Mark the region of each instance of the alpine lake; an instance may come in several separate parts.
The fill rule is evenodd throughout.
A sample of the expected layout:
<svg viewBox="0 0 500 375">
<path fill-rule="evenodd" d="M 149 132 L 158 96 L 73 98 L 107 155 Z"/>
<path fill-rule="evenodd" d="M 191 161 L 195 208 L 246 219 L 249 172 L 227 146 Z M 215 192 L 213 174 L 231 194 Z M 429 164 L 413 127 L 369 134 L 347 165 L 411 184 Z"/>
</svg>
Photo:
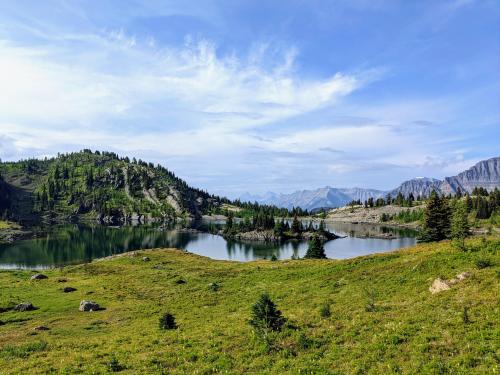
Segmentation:
<svg viewBox="0 0 500 375">
<path fill-rule="evenodd" d="M 305 253 L 309 244 L 305 241 L 290 241 L 275 243 L 229 241 L 219 235 L 209 233 L 208 228 L 222 228 L 224 223 L 220 221 L 202 220 L 187 225 L 140 225 L 110 226 L 83 224 L 69 224 L 54 226 L 47 230 L 38 230 L 35 238 L 17 241 L 7 244 L 0 244 L 0 269 L 42 269 L 91 262 L 92 260 L 139 249 L 164 248 L 178 248 L 193 253 L 219 260 L 248 261 L 260 259 L 270 259 L 273 255 L 279 259 L 301 258 Z M 418 232 L 413 230 L 376 225 L 332 222 L 325 222 L 326 229 L 342 237 L 325 243 L 324 247 L 328 258 L 337 259 L 351 258 L 374 253 L 385 252 L 415 245 Z"/>
</svg>

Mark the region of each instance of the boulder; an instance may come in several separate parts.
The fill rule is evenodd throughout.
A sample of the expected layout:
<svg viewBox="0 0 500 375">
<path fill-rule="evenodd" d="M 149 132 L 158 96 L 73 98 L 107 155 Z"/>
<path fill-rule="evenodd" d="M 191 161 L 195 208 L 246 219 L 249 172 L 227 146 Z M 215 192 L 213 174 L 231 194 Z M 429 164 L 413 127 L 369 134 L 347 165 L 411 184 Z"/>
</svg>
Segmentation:
<svg viewBox="0 0 500 375">
<path fill-rule="evenodd" d="M 472 275 L 471 274 L 470 272 L 463 272 L 459 274 L 456 277 L 457 280 L 460 281 L 464 280 Z"/>
<path fill-rule="evenodd" d="M 100 304 L 94 303 L 96 302 L 83 300 L 80 302 L 79 311 L 85 312 L 96 311 L 97 311 L 101 309 L 99 305 Z"/>
<path fill-rule="evenodd" d="M 36 307 L 30 302 L 24 302 L 26 303 L 21 303 L 15 306 L 14 310 L 23 312 L 26 311 L 31 311 L 36 310 Z"/>
<path fill-rule="evenodd" d="M 150 260 L 150 258 L 146 256 L 145 256 L 141 259 L 145 262 L 151 261 Z"/>
<path fill-rule="evenodd" d="M 38 326 L 34 328 L 34 330 L 39 331 L 45 331 L 49 330 L 49 328 L 45 326 Z"/>
<path fill-rule="evenodd" d="M 39 274 L 36 274 L 32 276 L 31 275 L 31 280 L 37 280 L 48 279 L 48 277 L 46 275 L 38 273 Z"/>
<path fill-rule="evenodd" d="M 444 280 L 439 278 L 435 279 L 431 286 L 430 285 L 429 290 L 433 295 L 442 291 L 451 289 L 451 286 L 456 284 L 466 279 L 471 276 L 471 272 L 462 272 L 455 277 L 451 279 L 447 280 Z"/>
<path fill-rule="evenodd" d="M 433 295 L 442 291 L 452 289 L 447 281 L 440 278 L 438 278 L 434 280 L 432 284 L 429 288 L 429 290 Z"/>
<path fill-rule="evenodd" d="M 64 289 L 63 287 L 63 292 L 66 293 L 68 293 L 76 291 L 78 289 L 71 287 L 65 287 Z"/>
</svg>

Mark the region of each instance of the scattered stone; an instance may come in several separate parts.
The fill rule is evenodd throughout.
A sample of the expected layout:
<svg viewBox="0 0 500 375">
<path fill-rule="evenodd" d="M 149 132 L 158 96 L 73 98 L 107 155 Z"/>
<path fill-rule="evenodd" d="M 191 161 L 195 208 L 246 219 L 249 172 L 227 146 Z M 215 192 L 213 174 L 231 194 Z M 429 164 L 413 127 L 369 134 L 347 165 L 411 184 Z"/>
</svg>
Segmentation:
<svg viewBox="0 0 500 375">
<path fill-rule="evenodd" d="M 145 256 L 141 259 L 145 262 L 151 261 L 150 260 L 150 258 L 146 256 Z"/>
<path fill-rule="evenodd" d="M 433 295 L 442 291 L 451 289 L 451 286 L 460 282 L 466 279 L 471 276 L 471 272 L 463 272 L 459 274 L 456 277 L 449 280 L 444 280 L 440 278 L 435 279 L 431 286 L 430 285 L 429 290 Z"/>
<path fill-rule="evenodd" d="M 182 279 L 178 279 L 174 282 L 177 284 L 185 284 L 186 282 L 186 281 Z"/>
<path fill-rule="evenodd" d="M 36 331 L 45 331 L 49 330 L 49 328 L 45 326 L 38 326 L 33 329 Z"/>
<path fill-rule="evenodd" d="M 67 279 L 63 278 L 61 278 L 57 280 L 58 281 L 56 282 L 63 283 L 67 282 Z"/>
<path fill-rule="evenodd" d="M 63 287 L 63 292 L 66 293 L 68 293 L 76 291 L 78 289 L 71 287 L 65 287 L 64 289 Z"/>
<path fill-rule="evenodd" d="M 100 304 L 94 303 L 96 302 L 83 300 L 80 302 L 79 311 L 85 312 L 96 311 L 97 311 L 101 309 L 99 305 Z"/>
<path fill-rule="evenodd" d="M 456 279 L 460 281 L 464 280 L 472 275 L 471 274 L 470 272 L 463 272 L 459 274 L 456 277 Z"/>
<path fill-rule="evenodd" d="M 31 275 L 31 280 L 37 280 L 48 279 L 48 277 L 46 275 L 42 274 L 38 273 L 40 274 L 36 274 L 32 276 Z"/>
<path fill-rule="evenodd" d="M 429 286 L 429 291 L 433 294 L 435 294 L 445 290 L 449 290 L 451 288 L 447 281 L 440 278 L 436 278 L 438 279 L 435 279 L 430 287 Z"/>
<path fill-rule="evenodd" d="M 36 310 L 36 307 L 30 302 L 24 302 L 26 303 L 22 303 L 15 306 L 14 310 L 23 312 L 26 311 L 31 311 Z"/>
</svg>

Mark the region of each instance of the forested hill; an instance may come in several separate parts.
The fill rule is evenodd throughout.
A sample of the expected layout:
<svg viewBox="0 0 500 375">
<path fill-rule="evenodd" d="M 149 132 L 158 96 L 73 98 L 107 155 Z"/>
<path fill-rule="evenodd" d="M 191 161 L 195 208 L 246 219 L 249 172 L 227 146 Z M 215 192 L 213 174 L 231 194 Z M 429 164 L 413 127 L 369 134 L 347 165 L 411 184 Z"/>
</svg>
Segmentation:
<svg viewBox="0 0 500 375">
<path fill-rule="evenodd" d="M 230 203 L 227 199 L 211 195 L 204 191 L 190 187 L 187 183 L 162 166 L 125 157 L 121 158 L 115 153 L 85 150 L 76 153 L 62 154 L 54 158 L 41 160 L 35 159 L 0 163 L 0 213 L 3 217 L 21 221 L 35 220 L 40 218 L 61 219 L 85 216 L 107 222 L 118 222 L 130 219 L 148 219 L 155 218 L 166 219 L 183 215 L 197 217 L 214 209 L 220 209 L 223 203 Z"/>
</svg>

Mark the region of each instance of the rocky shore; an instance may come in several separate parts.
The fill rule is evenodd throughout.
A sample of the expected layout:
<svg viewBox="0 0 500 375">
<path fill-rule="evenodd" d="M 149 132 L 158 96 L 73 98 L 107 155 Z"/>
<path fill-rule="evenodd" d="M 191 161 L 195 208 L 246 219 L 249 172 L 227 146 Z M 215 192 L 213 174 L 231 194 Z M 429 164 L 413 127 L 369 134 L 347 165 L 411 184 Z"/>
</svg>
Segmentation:
<svg viewBox="0 0 500 375">
<path fill-rule="evenodd" d="M 280 242 L 288 240 L 310 240 L 316 234 L 322 242 L 336 239 L 341 237 L 326 231 L 320 232 L 307 231 L 296 233 L 286 232 L 280 235 L 271 230 L 255 230 L 244 232 L 239 232 L 235 234 L 229 234 L 225 233 L 221 230 L 218 234 L 222 236 L 226 239 L 245 241 L 272 242 Z"/>
</svg>

